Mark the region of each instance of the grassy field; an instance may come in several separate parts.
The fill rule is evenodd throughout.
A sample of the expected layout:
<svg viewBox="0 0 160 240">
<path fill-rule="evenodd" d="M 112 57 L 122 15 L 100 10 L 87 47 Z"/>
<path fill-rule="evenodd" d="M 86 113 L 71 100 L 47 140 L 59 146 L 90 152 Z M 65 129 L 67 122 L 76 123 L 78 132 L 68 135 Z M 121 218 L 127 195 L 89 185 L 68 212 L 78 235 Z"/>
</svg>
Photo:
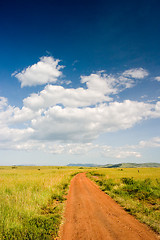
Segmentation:
<svg viewBox="0 0 160 240">
<path fill-rule="evenodd" d="M 77 168 L 55 167 L 16 167 L 18 168 L 10 167 L 0 167 L 0 239 L 52 239 L 57 236 L 62 215 L 65 196 L 68 190 L 68 186 L 73 175 L 77 172 Z"/>
<path fill-rule="evenodd" d="M 160 168 L 134 168 L 113 169 L 97 168 L 69 167 L 0 167 L 0 239 L 49 239 L 53 239 L 57 236 L 63 213 L 65 197 L 67 193 L 71 178 L 78 172 L 88 172 L 87 175 L 99 185 L 103 191 L 104 191 L 112 197 L 119 203 L 130 213 L 134 215 L 142 222 L 147 224 L 158 233 L 160 233 L 160 228 L 159 224 L 160 220 Z"/>
<path fill-rule="evenodd" d="M 134 216 L 142 222 L 145 223 L 158 233 L 160 233 L 160 168 L 139 168 L 141 169 L 134 168 L 112 169 L 96 168 L 98 169 L 93 169 L 87 173 L 88 177 L 95 181 L 99 185 L 102 190 L 108 194 L 117 201 L 120 205 L 124 207 L 124 209 Z"/>
</svg>

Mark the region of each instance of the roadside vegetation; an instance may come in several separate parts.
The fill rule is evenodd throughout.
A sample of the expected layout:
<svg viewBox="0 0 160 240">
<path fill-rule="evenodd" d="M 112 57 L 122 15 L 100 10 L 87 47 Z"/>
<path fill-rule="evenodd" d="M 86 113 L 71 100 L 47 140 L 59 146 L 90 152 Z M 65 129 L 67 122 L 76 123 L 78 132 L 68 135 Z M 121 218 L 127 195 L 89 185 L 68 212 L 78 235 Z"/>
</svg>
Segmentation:
<svg viewBox="0 0 160 240">
<path fill-rule="evenodd" d="M 87 175 L 90 179 L 95 181 L 100 187 L 103 191 L 109 195 L 121 205 L 127 211 L 138 219 L 152 228 L 155 232 L 160 233 L 160 173 L 160 168 L 144 168 L 136 169 L 138 168 L 126 169 L 128 168 L 122 169 L 102 169 L 98 168 L 88 172 Z"/>
<path fill-rule="evenodd" d="M 65 197 L 67 193 L 71 178 L 76 174 L 78 168 L 56 167 L 0 167 L 0 239 L 36 239 L 53 239 L 57 236 L 62 217 Z"/>
<path fill-rule="evenodd" d="M 159 224 L 160 220 L 160 168 L 131 168 L 116 169 L 98 168 L 72 167 L 0 167 L 0 240 L 5 239 L 5 240 L 14 239 L 29 240 L 53 239 L 58 236 L 59 227 L 62 221 L 62 217 L 64 208 L 64 203 L 69 187 L 70 182 L 73 176 L 80 172 L 87 172 L 88 177 L 95 181 L 99 185 L 101 189 L 112 197 L 130 213 L 138 218 L 142 222 L 147 224 L 158 233 L 160 233 L 160 228 Z"/>
</svg>

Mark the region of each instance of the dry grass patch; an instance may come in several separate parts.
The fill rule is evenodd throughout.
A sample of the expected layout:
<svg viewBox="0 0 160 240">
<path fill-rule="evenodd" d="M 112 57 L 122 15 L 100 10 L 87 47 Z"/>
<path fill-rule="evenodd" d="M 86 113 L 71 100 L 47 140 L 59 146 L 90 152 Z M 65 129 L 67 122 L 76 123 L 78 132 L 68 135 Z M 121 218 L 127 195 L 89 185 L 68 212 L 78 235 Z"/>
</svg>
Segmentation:
<svg viewBox="0 0 160 240">
<path fill-rule="evenodd" d="M 50 239 L 57 236 L 62 215 L 64 202 L 70 181 L 77 169 L 73 168 L 59 167 L 20 167 L 16 168 L 6 167 L 1 167 L 0 172 L 0 239 Z"/>
</svg>

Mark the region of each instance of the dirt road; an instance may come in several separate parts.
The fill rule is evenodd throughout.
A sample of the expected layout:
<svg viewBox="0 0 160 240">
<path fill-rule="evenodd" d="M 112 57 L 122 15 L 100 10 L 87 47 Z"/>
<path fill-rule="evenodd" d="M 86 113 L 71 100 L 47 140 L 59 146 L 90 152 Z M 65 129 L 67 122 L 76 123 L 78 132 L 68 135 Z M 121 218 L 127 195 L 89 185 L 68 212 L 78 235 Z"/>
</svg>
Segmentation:
<svg viewBox="0 0 160 240">
<path fill-rule="evenodd" d="M 80 173 L 72 179 L 68 196 L 65 214 L 65 222 L 61 229 L 61 240 L 154 240 L 159 239 L 148 227 L 140 223 L 134 217 L 130 215 L 126 212 L 113 200 L 107 195 L 103 192 L 91 181 L 86 177 L 84 173 Z"/>
</svg>

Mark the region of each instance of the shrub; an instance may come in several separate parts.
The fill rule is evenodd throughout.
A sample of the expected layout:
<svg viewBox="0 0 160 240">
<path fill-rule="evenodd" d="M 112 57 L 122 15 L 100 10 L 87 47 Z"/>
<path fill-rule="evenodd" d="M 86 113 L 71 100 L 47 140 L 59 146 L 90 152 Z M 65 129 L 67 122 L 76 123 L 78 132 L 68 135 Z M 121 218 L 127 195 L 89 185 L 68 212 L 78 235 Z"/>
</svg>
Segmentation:
<svg viewBox="0 0 160 240">
<path fill-rule="evenodd" d="M 129 178 L 125 177 L 126 178 L 121 178 L 122 183 L 130 185 L 134 183 L 134 182 L 133 178 Z"/>
</svg>

